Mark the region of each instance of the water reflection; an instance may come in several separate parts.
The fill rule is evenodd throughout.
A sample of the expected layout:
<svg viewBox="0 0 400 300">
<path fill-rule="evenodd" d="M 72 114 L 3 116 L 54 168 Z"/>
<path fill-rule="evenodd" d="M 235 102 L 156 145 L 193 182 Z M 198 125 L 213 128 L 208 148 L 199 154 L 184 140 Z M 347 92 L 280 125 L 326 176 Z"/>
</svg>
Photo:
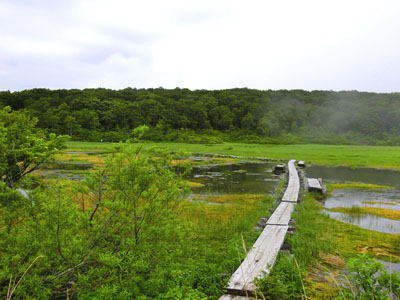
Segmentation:
<svg viewBox="0 0 400 300">
<path fill-rule="evenodd" d="M 388 262 L 383 260 L 379 260 L 384 266 L 385 270 L 386 270 L 390 273 L 396 272 L 399 273 L 400 271 L 400 263 L 398 263 Z"/>
<path fill-rule="evenodd" d="M 391 186 L 396 188 L 400 188 L 400 171 L 384 169 L 366 168 L 353 168 L 341 166 L 332 167 L 330 166 L 321 166 L 313 165 L 306 168 L 307 177 L 316 178 L 322 178 L 325 180 L 336 182 L 340 182 L 349 181 L 366 183 L 380 185 L 384 185 Z"/>
<path fill-rule="evenodd" d="M 343 207 L 350 207 L 354 206 L 367 207 L 365 206 L 383 208 L 387 209 L 400 210 L 400 203 L 396 202 L 400 199 L 399 191 L 390 189 L 371 190 L 353 189 L 338 189 L 333 191 L 332 191 L 330 196 L 324 201 L 324 205 L 326 208 Z M 366 202 L 378 202 L 376 203 L 364 203 Z"/>
<path fill-rule="evenodd" d="M 362 207 L 376 207 L 395 210 L 400 210 L 400 203 L 397 202 L 400 200 L 400 171 L 368 168 L 361 168 L 355 169 L 347 167 L 311 166 L 306 168 L 305 172 L 307 177 L 323 178 L 324 182 L 343 182 L 348 181 L 390 186 L 395 187 L 392 189 L 338 189 L 333 191 L 323 203 L 326 208 L 359 206 Z M 356 225 L 362 228 L 388 233 L 400 233 L 400 221 L 392 220 L 372 215 L 353 216 L 349 214 L 325 211 L 328 215 L 340 221 Z M 371 202 L 382 202 L 380 203 L 365 203 L 366 201 Z"/>
<path fill-rule="evenodd" d="M 362 228 L 376 231 L 386 233 L 400 233 L 400 221 L 397 221 L 379 217 L 374 215 L 359 215 L 357 216 L 349 214 L 328 211 L 324 211 L 327 215 L 340 221 L 352 224 L 358 226 Z"/>
<path fill-rule="evenodd" d="M 276 175 L 272 173 L 272 163 L 258 162 L 242 162 L 242 163 L 226 165 L 210 166 L 202 166 L 193 168 L 192 173 L 186 179 L 203 184 L 203 186 L 193 189 L 195 193 L 204 194 L 258 194 L 273 193 L 280 181 L 281 175 Z"/>
</svg>

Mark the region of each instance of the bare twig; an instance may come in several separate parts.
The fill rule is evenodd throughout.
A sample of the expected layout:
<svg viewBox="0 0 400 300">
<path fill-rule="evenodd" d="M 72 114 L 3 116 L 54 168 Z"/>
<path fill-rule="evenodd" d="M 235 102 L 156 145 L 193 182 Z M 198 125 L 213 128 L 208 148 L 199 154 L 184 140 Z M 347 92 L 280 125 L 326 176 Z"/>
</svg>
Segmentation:
<svg viewBox="0 0 400 300">
<path fill-rule="evenodd" d="M 18 287 L 25 275 L 28 271 L 34 264 L 38 259 L 44 257 L 40 255 L 41 256 L 36 257 L 33 261 L 28 267 L 23 274 L 16 284 L 12 287 L 11 292 L 9 288 L 9 291 L 7 293 L 6 300 L 11 299 L 14 293 L 16 288 Z M 11 284 L 11 277 L 10 279 L 10 286 Z"/>
<path fill-rule="evenodd" d="M 63 271 L 57 273 L 52 276 L 56 277 L 60 277 L 70 272 L 84 264 L 88 258 L 92 253 L 91 251 L 80 263 Z"/>
<path fill-rule="evenodd" d="M 7 295 L 9 295 L 11 289 L 12 281 L 12 276 L 13 278 L 12 273 L 9 281 L 9 285 L 8 288 Z"/>
<path fill-rule="evenodd" d="M 89 224 L 92 221 L 101 201 L 102 195 L 102 187 L 104 183 L 104 175 L 105 171 L 103 170 L 101 174 L 101 176 L 98 191 L 98 200 L 93 211 L 89 219 Z"/>
</svg>

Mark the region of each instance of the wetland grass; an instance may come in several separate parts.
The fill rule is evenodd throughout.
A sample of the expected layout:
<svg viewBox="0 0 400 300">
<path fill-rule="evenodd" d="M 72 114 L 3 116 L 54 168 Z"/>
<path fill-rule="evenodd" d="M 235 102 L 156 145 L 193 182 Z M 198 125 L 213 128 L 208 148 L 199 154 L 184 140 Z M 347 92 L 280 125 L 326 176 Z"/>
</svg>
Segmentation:
<svg viewBox="0 0 400 300">
<path fill-rule="evenodd" d="M 362 201 L 363 204 L 376 204 L 391 205 L 397 205 L 397 203 L 396 202 L 380 201 Z"/>
<path fill-rule="evenodd" d="M 177 151 L 184 150 L 191 153 L 197 152 L 260 157 L 265 157 L 273 159 L 293 159 L 302 160 L 312 164 L 336 166 L 340 165 L 354 167 L 372 167 L 377 168 L 400 169 L 400 147 L 390 146 L 368 146 L 334 145 L 309 144 L 289 145 L 257 144 L 232 143 L 214 144 L 164 143 L 147 142 L 142 144 L 144 148 L 156 147 L 173 151 Z M 67 142 L 68 151 L 112 151 L 118 143 L 69 142 Z"/>
<path fill-rule="evenodd" d="M 400 210 L 395 210 L 383 208 L 373 207 L 366 207 L 352 206 L 351 208 L 345 207 L 337 207 L 329 209 L 328 210 L 330 211 L 344 213 L 355 215 L 362 215 L 367 214 L 374 215 L 385 218 L 393 220 L 400 220 Z"/>
<path fill-rule="evenodd" d="M 288 239 L 298 266 L 296 270 L 304 280 L 304 285 L 298 280 L 300 289 L 305 288 L 305 292 L 300 291 L 301 295 L 305 294 L 313 299 L 330 298 L 340 293 L 339 285 L 334 283 L 340 281 L 340 273 L 344 266 L 344 262 L 360 253 L 365 253 L 372 257 L 393 261 L 400 260 L 400 234 L 387 234 L 364 229 L 329 218 L 321 212 L 323 208 L 312 194 L 306 194 L 303 202 L 297 206 L 297 211 L 294 215 L 296 222 L 296 231 Z M 251 245 L 257 237 L 258 233 L 251 230 L 257 220 L 264 216 L 273 203 L 273 197 L 249 195 L 208 196 L 204 202 L 183 201 L 178 208 L 182 221 L 192 223 L 196 238 L 192 242 L 190 251 L 204 251 L 217 262 L 228 256 L 236 257 L 241 244 L 243 234 L 245 233 L 245 244 Z M 295 158 L 316 164 L 379 167 L 399 169 L 400 147 L 327 146 L 323 145 L 266 145 L 232 144 L 208 145 L 173 143 L 145 143 L 143 147 L 147 148 L 155 146 L 173 151 L 184 150 L 190 152 L 201 152 L 288 159 Z M 112 150 L 116 144 L 106 143 L 80 143 L 68 142 L 69 150 Z M 333 185 L 332 188 L 391 188 L 386 186 L 366 185 L 355 183 L 346 183 L 339 185 Z M 280 254 L 274 269 L 287 268 L 289 259 Z M 236 268 L 240 262 L 236 259 L 225 262 L 223 267 L 228 273 Z M 231 204 L 229 205 L 209 205 L 213 203 Z M 240 255 L 245 256 L 245 250 Z M 353 210 L 363 209 L 358 207 Z"/>
<path fill-rule="evenodd" d="M 382 185 L 368 184 L 356 182 L 346 182 L 342 183 L 329 183 L 326 185 L 327 189 L 328 192 L 332 192 L 333 190 L 340 189 L 393 189 L 393 187 L 389 186 Z"/>
<path fill-rule="evenodd" d="M 202 187 L 205 185 L 199 182 L 187 181 L 186 181 L 189 186 L 189 187 L 194 188 Z"/>
<path fill-rule="evenodd" d="M 323 207 L 315 198 L 313 194 L 307 193 L 302 202 L 296 208 L 297 212 L 293 216 L 296 220 L 296 229 L 293 235 L 289 239 L 292 248 L 292 252 L 296 258 L 303 273 L 307 295 L 313 299 L 333 299 L 341 294 L 341 283 L 336 284 L 334 283 L 343 281 L 342 273 L 345 266 L 345 262 L 361 253 L 364 253 L 373 258 L 377 258 L 393 262 L 400 261 L 400 234 L 389 234 L 363 229 L 357 226 L 335 220 L 322 213 Z M 363 209 L 358 207 L 353 210 Z"/>
<path fill-rule="evenodd" d="M 349 210 L 351 214 L 355 214 L 357 215 L 361 214 L 361 208 L 357 205 L 352 205 L 352 206 Z"/>
</svg>

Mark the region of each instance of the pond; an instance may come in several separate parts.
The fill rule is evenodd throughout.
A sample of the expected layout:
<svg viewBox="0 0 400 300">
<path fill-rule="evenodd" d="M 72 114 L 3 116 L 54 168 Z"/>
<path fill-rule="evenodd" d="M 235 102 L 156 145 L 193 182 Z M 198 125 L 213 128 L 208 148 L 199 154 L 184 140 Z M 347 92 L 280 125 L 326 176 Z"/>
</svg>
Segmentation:
<svg viewBox="0 0 400 300">
<path fill-rule="evenodd" d="M 367 215 L 354 215 L 336 212 L 326 211 L 324 212 L 331 217 L 343 222 L 349 223 L 358 226 L 362 228 L 381 232 L 386 233 L 400 233 L 400 221 L 391 220 L 373 215 L 365 214 Z"/>
<path fill-rule="evenodd" d="M 197 194 L 266 194 L 273 193 L 279 184 L 283 175 L 277 175 L 273 174 L 272 169 L 274 165 L 273 163 L 258 162 L 242 162 L 234 164 L 222 165 L 202 166 L 193 168 L 192 172 L 186 179 L 193 182 L 202 183 L 201 187 L 192 188 L 193 192 Z"/>
<path fill-rule="evenodd" d="M 193 167 L 191 174 L 187 175 L 185 179 L 196 183 L 200 183 L 199 187 L 192 187 L 194 194 L 212 195 L 235 194 L 266 194 L 273 193 L 279 184 L 283 175 L 276 175 L 272 172 L 272 168 L 277 163 L 254 161 L 245 161 L 233 164 L 205 165 Z M 37 174 L 47 178 L 62 178 L 79 181 L 82 180 L 89 169 L 93 168 L 93 164 L 84 162 L 63 162 L 61 163 L 54 163 L 50 165 L 43 165 Z M 201 160 L 197 158 L 193 160 Z M 81 152 L 86 154 L 88 152 Z"/>
<path fill-rule="evenodd" d="M 400 263 L 396 263 L 384 261 L 385 260 L 380 260 L 381 264 L 382 262 L 386 270 L 387 270 L 391 273 L 394 272 L 400 273 Z"/>
<path fill-rule="evenodd" d="M 400 210 L 400 175 L 400 171 L 389 170 L 368 168 L 352 168 L 340 166 L 339 167 L 319 166 L 310 166 L 305 169 L 306 177 L 317 178 L 322 178 L 326 182 L 343 182 L 348 181 L 369 184 L 384 185 L 393 187 L 393 189 L 338 189 L 333 191 L 326 199 L 323 204 L 325 208 L 363 206 L 376 207 L 395 210 Z M 372 215 L 353 216 L 348 214 L 335 212 L 326 211 L 326 213 L 332 217 L 341 221 L 356 225 L 363 228 L 388 233 L 400 233 L 400 221 L 392 220 Z M 367 203 L 369 202 L 382 202 L 380 203 Z"/>
<path fill-rule="evenodd" d="M 400 189 L 400 171 L 394 170 L 385 169 L 367 168 L 353 168 L 341 166 L 332 167 L 328 166 L 312 165 L 305 168 L 307 177 L 318 178 L 322 178 L 329 182 L 342 182 L 347 181 L 367 183 L 371 184 L 392 186 Z"/>
</svg>

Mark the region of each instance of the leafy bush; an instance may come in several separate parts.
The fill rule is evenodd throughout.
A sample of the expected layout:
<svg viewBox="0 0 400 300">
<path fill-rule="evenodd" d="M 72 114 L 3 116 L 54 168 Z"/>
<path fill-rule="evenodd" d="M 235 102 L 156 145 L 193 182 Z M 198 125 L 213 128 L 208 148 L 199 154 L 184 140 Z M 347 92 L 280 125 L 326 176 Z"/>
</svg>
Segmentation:
<svg viewBox="0 0 400 300">
<path fill-rule="evenodd" d="M 52 154 L 56 153 L 63 147 L 68 136 L 57 136 L 51 133 L 48 138 L 41 129 L 36 128 L 38 118 L 33 118 L 23 110 L 13 111 L 8 106 L 0 110 L 0 180 L 6 183 L 9 187 L 13 187 L 15 183 L 28 174 L 34 171 L 41 164 L 50 160 Z"/>
<path fill-rule="evenodd" d="M 37 189 L 31 192 L 29 201 L 8 188 L 2 185 L 0 214 L 8 217 L 2 219 L 0 226 L 0 288 L 2 294 L 19 298 L 53 299 L 77 296 L 84 299 L 116 298 L 125 299 L 146 295 L 152 297 L 162 294 L 168 284 L 170 275 L 174 268 L 182 268 L 184 255 L 176 257 L 176 265 L 167 263 L 175 259 L 169 254 L 175 251 L 189 233 L 188 228 L 179 223 L 174 210 L 187 189 L 187 185 L 181 178 L 183 169 L 172 165 L 172 157 L 160 152 L 143 153 L 138 149 L 128 147 L 121 152 L 110 157 L 107 161 L 104 169 L 89 175 L 85 181 L 74 190 L 60 186 L 51 186 L 46 189 Z M 163 265 L 169 268 L 164 270 Z"/>
<path fill-rule="evenodd" d="M 364 254 L 359 254 L 357 257 L 350 259 L 347 266 L 350 273 L 349 277 L 350 281 L 350 287 L 346 289 L 340 299 L 379 300 L 400 299 L 400 273 L 388 273 L 384 268 L 383 264 L 376 260 L 371 258 Z"/>
</svg>

